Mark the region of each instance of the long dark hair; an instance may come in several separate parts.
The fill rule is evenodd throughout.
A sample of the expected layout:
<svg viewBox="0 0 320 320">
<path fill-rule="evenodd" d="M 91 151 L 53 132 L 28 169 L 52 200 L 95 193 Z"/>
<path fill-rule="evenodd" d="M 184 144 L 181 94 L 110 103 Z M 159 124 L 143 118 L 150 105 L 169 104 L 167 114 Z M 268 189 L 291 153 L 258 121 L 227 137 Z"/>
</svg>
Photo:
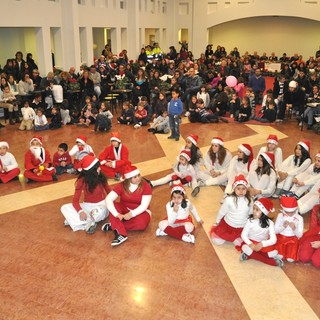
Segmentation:
<svg viewBox="0 0 320 320">
<path fill-rule="evenodd" d="M 257 168 L 255 171 L 257 174 L 262 176 L 263 174 L 267 174 L 269 176 L 271 174 L 271 170 L 275 170 L 273 168 L 262 155 L 258 156 L 261 157 L 263 164 L 262 168 L 258 167 Z"/>
<path fill-rule="evenodd" d="M 83 183 L 84 183 L 89 193 L 93 193 L 93 192 L 98 185 L 102 185 L 103 186 L 106 184 L 107 180 L 106 176 L 100 171 L 99 174 L 97 170 L 99 168 L 100 164 L 98 161 L 91 169 L 87 170 L 82 170 L 79 175 L 76 181 L 76 184 L 78 180 L 83 179 Z"/>
<path fill-rule="evenodd" d="M 193 165 L 197 163 L 200 159 L 201 158 L 201 154 L 197 151 L 199 151 L 199 148 L 195 145 L 192 143 L 191 148 L 191 158 L 189 162 L 189 164 Z"/>
<path fill-rule="evenodd" d="M 211 146 L 209 150 L 209 156 L 213 164 L 215 163 L 216 159 L 218 159 L 219 166 L 220 165 L 222 165 L 224 160 L 225 160 L 226 154 L 227 154 L 226 149 L 225 147 L 219 144 L 219 148 L 217 153 L 214 153 Z"/>
<path fill-rule="evenodd" d="M 300 167 L 305 160 L 310 158 L 310 154 L 309 153 L 306 149 L 301 146 L 300 145 L 301 152 L 301 156 L 300 160 L 295 154 L 295 150 L 296 151 L 298 145 L 297 144 L 294 150 L 294 162 L 295 166 L 296 166 Z"/>
<path fill-rule="evenodd" d="M 259 219 L 260 226 L 263 228 L 265 228 L 269 227 L 270 224 L 269 221 L 270 220 L 272 219 L 268 217 L 268 216 L 263 213 L 262 213 L 261 217 Z M 250 214 L 248 219 L 253 222 L 254 218 L 253 214 Z"/>
<path fill-rule="evenodd" d="M 252 197 L 251 197 L 249 189 L 247 187 L 247 193 L 246 191 L 245 197 L 248 201 L 248 206 L 249 206 L 252 200 Z M 235 190 L 234 189 L 230 195 L 230 196 L 234 197 L 234 201 L 237 207 L 237 205 L 238 197 L 235 192 Z"/>
</svg>

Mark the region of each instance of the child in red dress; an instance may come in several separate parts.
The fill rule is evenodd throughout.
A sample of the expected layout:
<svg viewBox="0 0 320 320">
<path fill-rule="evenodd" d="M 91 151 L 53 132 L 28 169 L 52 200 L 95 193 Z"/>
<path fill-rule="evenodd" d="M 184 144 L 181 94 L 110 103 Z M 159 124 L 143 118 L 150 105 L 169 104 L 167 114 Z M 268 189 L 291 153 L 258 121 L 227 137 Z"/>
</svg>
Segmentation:
<svg viewBox="0 0 320 320">
<path fill-rule="evenodd" d="M 0 182 L 6 183 L 10 181 L 16 177 L 20 174 L 20 170 L 16 161 L 15 157 L 9 152 L 8 153 L 9 148 L 9 144 L 5 141 L 1 141 L 0 144 Z"/>
</svg>

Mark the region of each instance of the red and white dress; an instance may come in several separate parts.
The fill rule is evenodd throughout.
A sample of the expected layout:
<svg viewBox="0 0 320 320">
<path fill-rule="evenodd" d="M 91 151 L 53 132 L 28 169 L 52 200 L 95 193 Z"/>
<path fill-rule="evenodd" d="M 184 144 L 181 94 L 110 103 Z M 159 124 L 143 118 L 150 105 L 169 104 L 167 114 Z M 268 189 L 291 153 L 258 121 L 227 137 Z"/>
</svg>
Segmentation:
<svg viewBox="0 0 320 320">
<path fill-rule="evenodd" d="M 18 176 L 20 174 L 20 170 L 17 163 L 15 158 L 10 152 L 6 152 L 4 155 L 0 155 L 0 167 L 2 168 L 6 167 L 5 171 L 4 169 L 0 170 L 0 180 L 4 183 L 6 183 Z"/>
<path fill-rule="evenodd" d="M 123 176 L 126 166 L 132 165 L 128 158 L 129 156 L 129 152 L 127 147 L 121 143 L 120 143 L 118 148 L 116 148 L 112 145 L 106 147 L 104 151 L 99 155 L 99 160 L 101 165 L 100 167 L 102 172 L 108 177 L 114 178 L 117 173 L 119 173 Z M 111 167 L 105 165 L 109 162 L 113 163 Z"/>
<path fill-rule="evenodd" d="M 52 177 L 55 173 L 55 169 L 52 163 L 49 151 L 45 150 L 42 146 L 38 148 L 33 148 L 34 151 L 28 150 L 25 155 L 25 167 L 24 176 L 30 180 L 42 182 L 47 181 L 52 181 L 54 177 Z M 44 166 L 44 170 L 40 170 L 43 168 Z"/>
<path fill-rule="evenodd" d="M 287 259 L 297 260 L 297 255 L 299 243 L 299 238 L 301 238 L 303 234 L 303 230 L 304 224 L 303 218 L 297 212 L 290 216 L 284 212 L 280 212 L 277 217 L 275 224 L 275 229 L 277 236 L 277 241 L 276 248 L 281 256 L 282 254 L 284 258 Z M 286 221 L 290 223 L 293 222 L 295 226 L 295 231 L 290 226 L 284 227 L 283 225 Z"/>
<path fill-rule="evenodd" d="M 250 214 L 252 213 L 253 207 L 253 203 L 251 200 L 250 205 L 246 197 L 227 196 L 224 201 L 219 211 L 216 222 L 217 225 L 212 227 L 210 231 L 210 235 L 213 239 L 217 237 L 223 240 L 227 241 L 232 242 L 239 238 Z"/>
<path fill-rule="evenodd" d="M 106 199 L 107 208 L 111 214 L 109 216 L 111 224 L 112 230 L 117 230 L 122 236 L 127 236 L 127 230 L 145 230 L 150 222 L 151 212 L 149 208 L 152 196 L 152 190 L 149 184 L 143 179 L 140 187 L 134 184 L 130 184 L 129 191 L 125 190 L 123 182 L 117 184 L 114 188 L 108 195 Z M 118 214 L 122 214 L 123 215 L 129 212 L 130 210 L 133 217 L 129 220 L 121 220 L 117 218 Z M 120 198 L 120 202 L 114 202 L 118 197 Z"/>
<path fill-rule="evenodd" d="M 277 239 L 275 232 L 274 224 L 272 220 L 269 220 L 269 226 L 263 228 L 260 224 L 260 219 L 255 219 L 253 218 L 248 220 L 241 234 L 242 239 L 246 245 L 261 243 L 262 247 L 260 251 L 253 251 L 250 247 L 246 249 L 250 251 L 250 252 L 247 251 L 246 253 L 249 259 L 254 259 L 260 261 L 269 265 L 276 266 L 276 262 L 274 258 L 278 253 L 275 246 Z"/>
</svg>

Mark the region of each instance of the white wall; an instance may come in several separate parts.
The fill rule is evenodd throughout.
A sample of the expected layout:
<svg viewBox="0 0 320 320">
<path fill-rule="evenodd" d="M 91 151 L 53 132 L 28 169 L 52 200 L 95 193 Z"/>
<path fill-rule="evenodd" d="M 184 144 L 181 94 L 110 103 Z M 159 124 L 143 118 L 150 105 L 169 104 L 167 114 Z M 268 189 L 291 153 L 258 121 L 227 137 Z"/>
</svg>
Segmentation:
<svg viewBox="0 0 320 320">
<path fill-rule="evenodd" d="M 51 60 L 52 39 L 50 30 L 61 30 L 61 43 L 55 43 L 55 48 L 59 53 L 57 64 L 65 69 L 75 65 L 77 69 L 83 59 L 91 65 L 94 56 L 100 52 L 103 40 L 96 37 L 103 37 L 103 32 L 93 34 L 93 28 L 111 28 L 112 49 L 117 54 L 126 47 L 130 59 L 136 59 L 145 40 L 146 34 L 145 29 L 156 29 L 156 39 L 164 51 L 168 51 L 168 46 L 173 45 L 179 50 L 178 35 L 179 29 L 188 29 L 189 48 L 197 58 L 208 43 L 221 44 L 230 49 L 235 46 L 239 46 L 240 50 L 275 51 L 279 54 L 285 51 L 289 54 L 296 52 L 302 53 L 306 57 L 313 54 L 320 44 L 318 39 L 320 19 L 320 0 L 241 0 L 217 1 L 201 0 L 156 0 L 154 9 L 151 0 L 125 0 L 125 9 L 120 9 L 120 0 L 84 0 L 85 5 L 79 5 L 77 0 L 1 0 L 0 37 L 0 64 L 3 66 L 7 59 L 20 49 L 23 53 L 32 52 L 39 66 L 41 74 L 45 74 L 52 69 Z M 100 46 L 94 53 L 93 42 Z M 166 13 L 162 12 L 163 3 L 166 3 Z M 14 14 L 3 14 L 7 12 L 14 12 Z M 272 18 L 275 14 L 281 18 Z M 270 15 L 270 19 L 263 18 Z"/>
</svg>

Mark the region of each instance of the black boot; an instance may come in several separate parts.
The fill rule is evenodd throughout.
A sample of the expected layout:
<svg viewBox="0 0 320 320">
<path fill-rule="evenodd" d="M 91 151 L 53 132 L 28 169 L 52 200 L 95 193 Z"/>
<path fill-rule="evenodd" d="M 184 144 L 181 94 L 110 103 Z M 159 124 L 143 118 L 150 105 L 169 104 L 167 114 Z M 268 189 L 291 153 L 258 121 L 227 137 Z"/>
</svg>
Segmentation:
<svg viewBox="0 0 320 320">
<path fill-rule="evenodd" d="M 11 112 L 13 111 L 9 112 L 9 123 L 10 125 L 14 125 L 15 123 L 13 120 L 13 112 Z"/>
<path fill-rule="evenodd" d="M 19 115 L 19 111 L 15 111 L 14 114 L 15 112 L 15 117 L 16 123 L 21 123 L 21 121 Z"/>
</svg>

